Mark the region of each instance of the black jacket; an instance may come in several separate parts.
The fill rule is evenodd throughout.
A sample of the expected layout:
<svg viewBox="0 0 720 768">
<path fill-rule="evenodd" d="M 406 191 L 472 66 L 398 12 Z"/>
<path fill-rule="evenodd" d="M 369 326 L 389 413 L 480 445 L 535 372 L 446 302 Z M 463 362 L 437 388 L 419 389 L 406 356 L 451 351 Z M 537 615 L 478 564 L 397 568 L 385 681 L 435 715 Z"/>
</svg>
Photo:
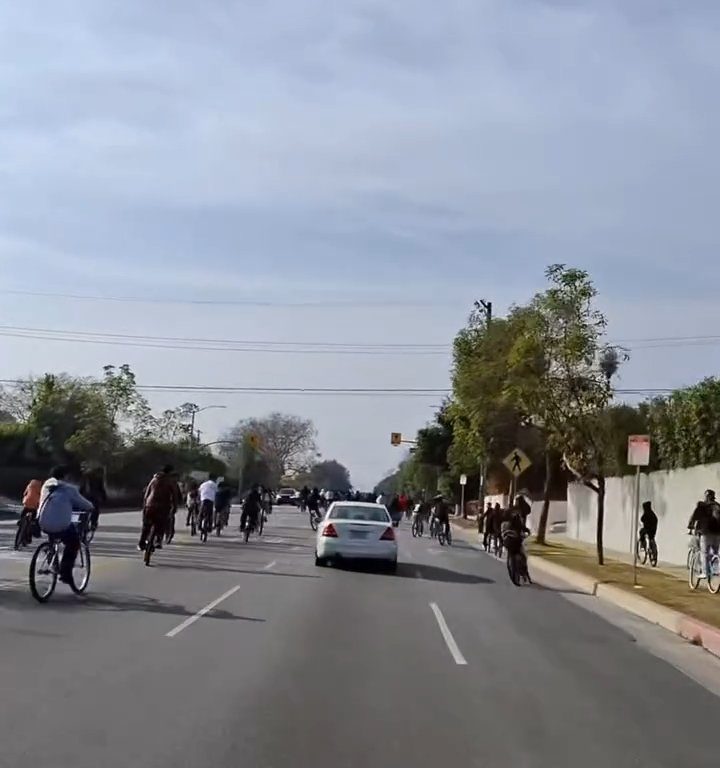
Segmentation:
<svg viewBox="0 0 720 768">
<path fill-rule="evenodd" d="M 720 505 L 716 502 L 708 502 L 700 501 L 697 505 L 688 523 L 688 528 L 694 528 L 698 534 L 703 534 L 720 535 Z"/>
</svg>

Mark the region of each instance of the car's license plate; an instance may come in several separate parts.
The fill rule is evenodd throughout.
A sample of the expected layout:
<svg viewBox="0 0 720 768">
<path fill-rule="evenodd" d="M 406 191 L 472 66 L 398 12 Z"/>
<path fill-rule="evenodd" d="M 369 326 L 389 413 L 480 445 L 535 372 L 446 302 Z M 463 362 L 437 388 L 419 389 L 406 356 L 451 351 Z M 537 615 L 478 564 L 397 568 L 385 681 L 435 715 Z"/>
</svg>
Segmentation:
<svg viewBox="0 0 720 768">
<path fill-rule="evenodd" d="M 364 539 L 368 536 L 366 531 L 357 531 L 351 530 L 350 533 L 350 537 L 353 539 Z"/>
</svg>

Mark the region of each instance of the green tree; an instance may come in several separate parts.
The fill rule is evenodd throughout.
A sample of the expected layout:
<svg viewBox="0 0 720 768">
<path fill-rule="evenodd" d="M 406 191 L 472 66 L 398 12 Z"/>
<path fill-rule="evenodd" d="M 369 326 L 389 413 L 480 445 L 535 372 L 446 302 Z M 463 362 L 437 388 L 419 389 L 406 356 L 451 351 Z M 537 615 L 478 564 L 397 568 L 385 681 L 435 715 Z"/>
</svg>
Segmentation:
<svg viewBox="0 0 720 768">
<path fill-rule="evenodd" d="M 349 470 L 342 464 L 335 460 L 326 460 L 314 463 L 306 473 L 302 473 L 298 476 L 295 484 L 299 487 L 306 483 L 309 487 L 315 487 L 344 492 L 350 491 L 352 487 Z"/>
<path fill-rule="evenodd" d="M 510 357 L 509 386 L 515 399 L 546 436 L 550 445 L 563 453 L 566 465 L 583 483 L 597 494 L 596 544 L 599 564 L 604 562 L 603 544 L 605 480 L 612 448 L 611 433 L 605 412 L 612 398 L 611 380 L 620 362 L 618 351 L 603 342 L 607 319 L 594 305 L 597 292 L 586 271 L 554 264 L 545 271 L 551 286 L 535 296 L 528 306 L 514 309 L 512 320 L 518 327 Z"/>
</svg>

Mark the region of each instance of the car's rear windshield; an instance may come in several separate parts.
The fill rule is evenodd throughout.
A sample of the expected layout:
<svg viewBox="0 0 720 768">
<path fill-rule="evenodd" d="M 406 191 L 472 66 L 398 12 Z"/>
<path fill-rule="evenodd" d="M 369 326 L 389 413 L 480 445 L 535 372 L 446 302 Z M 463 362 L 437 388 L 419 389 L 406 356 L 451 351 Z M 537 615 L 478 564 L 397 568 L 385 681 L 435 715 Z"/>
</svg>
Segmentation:
<svg viewBox="0 0 720 768">
<path fill-rule="evenodd" d="M 279 493 L 282 494 L 294 494 L 295 490 L 291 488 L 282 488 Z"/>
<path fill-rule="evenodd" d="M 334 519 L 357 521 L 384 522 L 390 522 L 389 516 L 385 509 L 381 508 L 339 505 L 333 508 L 330 513 L 329 518 Z"/>
</svg>

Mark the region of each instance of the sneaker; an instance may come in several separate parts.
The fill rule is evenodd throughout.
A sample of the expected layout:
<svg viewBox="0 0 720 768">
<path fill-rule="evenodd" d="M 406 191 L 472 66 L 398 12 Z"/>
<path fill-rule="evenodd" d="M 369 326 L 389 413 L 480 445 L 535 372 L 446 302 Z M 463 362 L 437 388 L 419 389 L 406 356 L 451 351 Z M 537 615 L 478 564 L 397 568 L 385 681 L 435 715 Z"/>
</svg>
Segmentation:
<svg viewBox="0 0 720 768">
<path fill-rule="evenodd" d="M 145 550 L 145 546 L 144 543 L 138 543 L 137 546 L 137 550 L 139 551 L 143 551 Z"/>
</svg>

